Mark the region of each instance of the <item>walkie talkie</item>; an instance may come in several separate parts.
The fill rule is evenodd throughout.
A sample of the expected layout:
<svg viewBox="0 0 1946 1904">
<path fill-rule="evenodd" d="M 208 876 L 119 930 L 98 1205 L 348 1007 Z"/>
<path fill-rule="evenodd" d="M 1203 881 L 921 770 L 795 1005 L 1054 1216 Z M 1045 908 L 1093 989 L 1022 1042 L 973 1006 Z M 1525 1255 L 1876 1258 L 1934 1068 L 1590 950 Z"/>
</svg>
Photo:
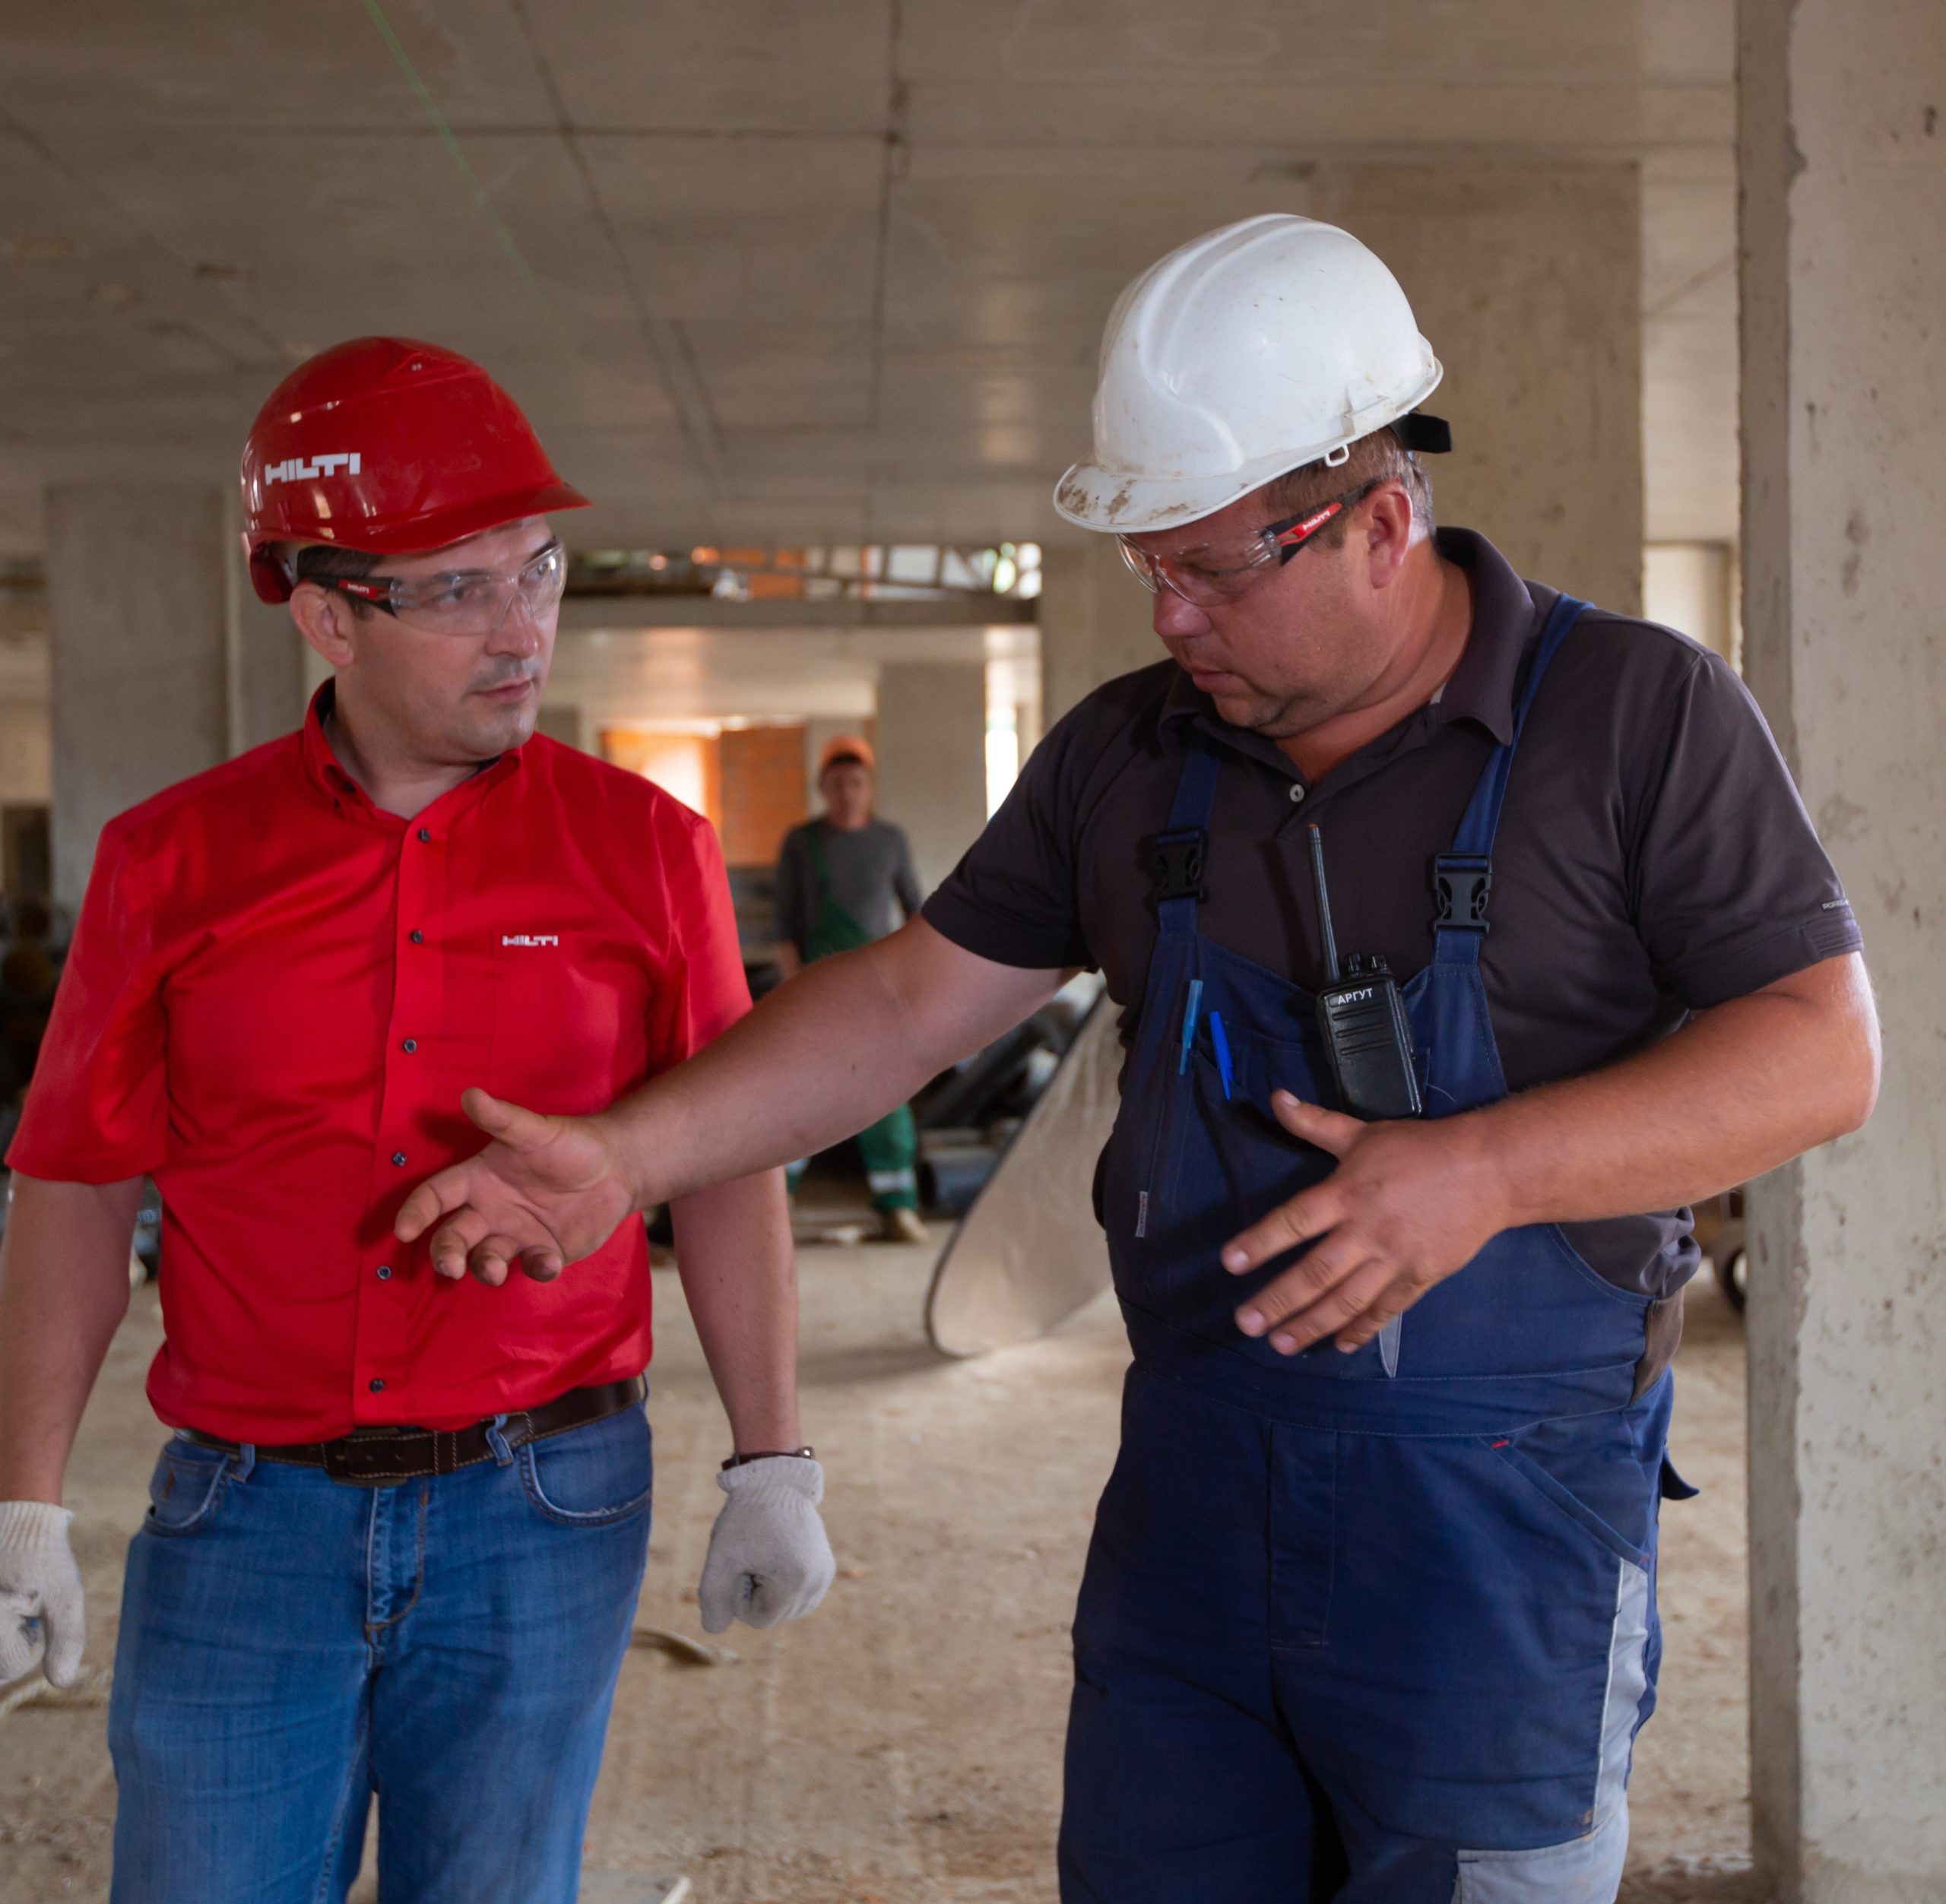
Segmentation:
<svg viewBox="0 0 1946 1904">
<path fill-rule="evenodd" d="M 1317 997 L 1317 1019 L 1343 1110 L 1366 1120 L 1395 1119 L 1421 1115 L 1422 1104 L 1413 1060 L 1409 1025 L 1397 984 L 1383 956 L 1351 954 L 1342 977 L 1330 907 L 1320 831 L 1314 822 L 1308 828 L 1317 908 L 1329 981 Z"/>
</svg>

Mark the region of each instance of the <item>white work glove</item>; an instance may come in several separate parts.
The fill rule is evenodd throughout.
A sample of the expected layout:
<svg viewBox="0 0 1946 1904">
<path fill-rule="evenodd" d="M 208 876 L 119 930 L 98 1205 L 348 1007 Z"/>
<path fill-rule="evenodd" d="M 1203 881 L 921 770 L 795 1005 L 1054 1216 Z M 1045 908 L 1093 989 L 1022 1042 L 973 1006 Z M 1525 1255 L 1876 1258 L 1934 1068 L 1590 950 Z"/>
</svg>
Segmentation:
<svg viewBox="0 0 1946 1904">
<path fill-rule="evenodd" d="M 0 1501 L 0 1685 L 18 1679 L 41 1663 L 48 1682 L 60 1688 L 71 1686 L 78 1674 L 84 1642 L 83 1586 L 68 1538 L 71 1513 L 64 1508 L 36 1501 Z"/>
<path fill-rule="evenodd" d="M 699 1593 L 702 1625 L 709 1633 L 722 1633 L 737 1619 L 762 1629 L 809 1614 L 818 1606 L 834 1579 L 835 1563 L 817 1508 L 823 1492 L 823 1468 L 815 1459 L 782 1455 L 763 1459 L 719 1473 L 717 1484 L 728 1497 L 713 1529 Z"/>
</svg>

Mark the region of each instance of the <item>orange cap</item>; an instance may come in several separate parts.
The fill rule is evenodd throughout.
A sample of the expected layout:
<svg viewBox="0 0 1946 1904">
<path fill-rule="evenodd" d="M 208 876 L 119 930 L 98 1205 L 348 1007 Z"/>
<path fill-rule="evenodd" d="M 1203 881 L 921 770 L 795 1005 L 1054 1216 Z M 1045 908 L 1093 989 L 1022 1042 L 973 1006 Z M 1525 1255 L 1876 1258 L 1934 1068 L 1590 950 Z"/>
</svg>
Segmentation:
<svg viewBox="0 0 1946 1904">
<path fill-rule="evenodd" d="M 820 752 L 817 777 L 820 781 L 832 765 L 850 758 L 860 762 L 869 771 L 876 771 L 875 754 L 870 742 L 860 735 L 836 736 L 826 743 Z"/>
</svg>

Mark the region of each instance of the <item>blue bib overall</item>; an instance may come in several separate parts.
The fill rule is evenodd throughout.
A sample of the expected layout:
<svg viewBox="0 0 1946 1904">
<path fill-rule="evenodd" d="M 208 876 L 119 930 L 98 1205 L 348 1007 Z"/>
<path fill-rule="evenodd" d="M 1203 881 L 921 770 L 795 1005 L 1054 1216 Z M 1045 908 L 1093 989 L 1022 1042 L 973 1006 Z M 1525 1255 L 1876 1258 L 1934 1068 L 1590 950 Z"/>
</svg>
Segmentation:
<svg viewBox="0 0 1946 1904">
<path fill-rule="evenodd" d="M 1060 1861 L 1065 1904 L 1608 1904 L 1626 1846 L 1626 1784 L 1634 1733 L 1651 1709 L 1659 1646 L 1653 1592 L 1656 1512 L 1672 1386 L 1666 1376 L 1637 1396 L 1649 1300 L 1604 1281 L 1551 1224 L 1504 1232 L 1373 1342 L 1349 1355 L 1326 1343 L 1292 1358 L 1238 1331 L 1234 1311 L 1291 1258 L 1240 1279 L 1219 1266 L 1221 1244 L 1335 1167 L 1277 1124 L 1272 1090 L 1336 1105 L 1308 992 L 1200 935 L 1194 894 L 1159 900 L 1159 933 L 1101 1181 L 1101 1209 L 1133 1349 L 1119 1460 L 1101 1503 L 1079 1601 Z M 1491 857 L 1516 749 L 1543 677 L 1583 604 L 1562 597 L 1542 632 L 1507 743 L 1495 750 L 1436 874 L 1444 902 L 1431 962 L 1404 989 L 1428 1116 L 1463 1112 L 1507 1095 L 1479 966 Z M 1183 768 L 1168 831 L 1206 829 L 1218 790 L 1219 756 L 1196 743 Z M 1209 1029 L 1220 1014 L 1231 1062 L 1227 1089 Z"/>
</svg>

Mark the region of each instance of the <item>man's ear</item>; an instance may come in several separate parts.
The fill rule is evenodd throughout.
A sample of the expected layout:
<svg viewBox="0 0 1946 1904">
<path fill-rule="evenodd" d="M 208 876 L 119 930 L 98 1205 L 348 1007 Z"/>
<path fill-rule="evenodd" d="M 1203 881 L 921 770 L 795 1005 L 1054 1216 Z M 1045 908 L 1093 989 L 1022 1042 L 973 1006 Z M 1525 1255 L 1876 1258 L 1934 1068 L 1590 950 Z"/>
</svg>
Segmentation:
<svg viewBox="0 0 1946 1904">
<path fill-rule="evenodd" d="M 1410 497 L 1402 484 L 1388 480 L 1372 493 L 1367 505 L 1365 537 L 1371 583 L 1375 588 L 1389 585 L 1403 563 L 1412 542 L 1413 515 Z"/>
<path fill-rule="evenodd" d="M 334 670 L 350 665 L 355 659 L 355 645 L 350 638 L 349 626 L 353 616 L 350 606 L 342 597 L 312 582 L 298 582 L 288 603 L 291 615 L 306 643 Z"/>
</svg>

